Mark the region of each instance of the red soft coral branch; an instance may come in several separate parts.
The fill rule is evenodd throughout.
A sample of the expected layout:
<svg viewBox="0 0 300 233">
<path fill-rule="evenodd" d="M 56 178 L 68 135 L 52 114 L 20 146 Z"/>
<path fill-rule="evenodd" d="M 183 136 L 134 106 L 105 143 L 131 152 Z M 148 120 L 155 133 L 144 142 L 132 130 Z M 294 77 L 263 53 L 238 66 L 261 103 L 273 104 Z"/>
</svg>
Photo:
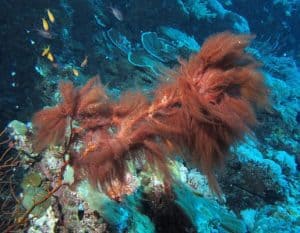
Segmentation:
<svg viewBox="0 0 300 233">
<path fill-rule="evenodd" d="M 71 82 L 64 82 L 60 84 L 60 91 L 62 99 L 61 103 L 55 107 L 51 108 L 46 108 L 35 114 L 33 118 L 33 123 L 35 127 L 35 137 L 34 148 L 37 152 L 41 151 L 51 144 L 62 144 L 64 141 L 68 118 L 73 119 L 85 119 L 86 115 L 91 116 L 87 119 L 90 121 L 101 113 L 106 97 L 98 77 L 95 77 L 88 82 L 81 90 L 75 88 Z M 99 120 L 93 124 L 100 124 Z"/>
<path fill-rule="evenodd" d="M 123 183 L 127 169 L 126 159 L 130 158 L 137 159 L 145 158 L 151 166 L 163 173 L 166 183 L 172 181 L 167 164 L 167 157 L 175 152 L 180 153 L 198 165 L 207 176 L 212 189 L 218 193 L 220 191 L 213 172 L 215 167 L 222 164 L 230 146 L 240 140 L 256 123 L 255 109 L 267 105 L 267 94 L 261 73 L 257 69 L 259 65 L 244 50 L 252 37 L 236 35 L 226 32 L 209 38 L 204 44 L 200 52 L 192 57 L 189 61 L 183 62 L 179 72 L 175 73 L 173 80 L 159 86 L 151 103 L 141 94 L 125 94 L 119 103 L 111 103 L 105 94 L 104 90 L 97 78 L 91 80 L 81 89 L 74 89 L 71 83 L 61 84 L 61 91 L 64 101 L 59 105 L 50 109 L 45 109 L 35 115 L 33 124 L 36 126 L 37 150 L 43 149 L 50 143 L 62 143 L 68 117 L 78 122 L 77 135 L 74 140 L 74 144 L 82 143 L 80 152 L 71 152 L 71 161 L 77 172 L 77 178 L 87 175 L 92 183 L 104 187 L 116 178 Z"/>
<path fill-rule="evenodd" d="M 36 131 L 34 146 L 34 150 L 38 152 L 44 149 L 50 144 L 60 144 L 64 141 L 65 133 L 67 125 L 67 118 L 72 117 L 75 113 L 75 105 L 77 100 L 77 96 L 76 91 L 71 82 L 60 83 L 60 91 L 63 99 L 62 103 L 57 106 L 53 108 L 47 108 L 35 114 L 33 121 Z"/>
</svg>

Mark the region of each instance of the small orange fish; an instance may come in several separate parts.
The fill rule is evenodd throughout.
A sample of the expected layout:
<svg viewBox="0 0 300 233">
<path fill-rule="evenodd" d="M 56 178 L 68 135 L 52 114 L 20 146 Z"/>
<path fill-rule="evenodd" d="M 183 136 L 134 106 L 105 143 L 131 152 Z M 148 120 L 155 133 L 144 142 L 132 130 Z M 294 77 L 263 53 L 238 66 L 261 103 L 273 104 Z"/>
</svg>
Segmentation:
<svg viewBox="0 0 300 233">
<path fill-rule="evenodd" d="M 52 12 L 48 9 L 47 10 L 47 14 L 49 19 L 51 23 L 54 23 L 55 22 L 55 18 Z"/>
<path fill-rule="evenodd" d="M 42 18 L 42 23 L 44 31 L 49 31 L 49 25 L 46 19 L 44 18 Z"/>
<path fill-rule="evenodd" d="M 77 69 L 73 68 L 72 71 L 73 73 L 76 77 L 79 76 L 79 71 Z"/>
<path fill-rule="evenodd" d="M 123 19 L 123 14 L 122 13 L 118 8 L 110 6 L 109 9 L 110 7 L 111 12 L 114 16 L 114 17 L 120 21 L 123 21 L 124 17 Z"/>
<path fill-rule="evenodd" d="M 88 56 L 85 56 L 85 57 L 80 66 L 81 67 L 83 68 L 84 67 L 88 64 Z"/>
<path fill-rule="evenodd" d="M 52 53 L 50 52 L 48 52 L 47 57 L 48 60 L 52 62 L 54 61 L 54 57 Z"/>
<path fill-rule="evenodd" d="M 43 49 L 41 56 L 46 56 L 50 51 L 50 46 L 48 45 L 47 47 Z"/>
</svg>

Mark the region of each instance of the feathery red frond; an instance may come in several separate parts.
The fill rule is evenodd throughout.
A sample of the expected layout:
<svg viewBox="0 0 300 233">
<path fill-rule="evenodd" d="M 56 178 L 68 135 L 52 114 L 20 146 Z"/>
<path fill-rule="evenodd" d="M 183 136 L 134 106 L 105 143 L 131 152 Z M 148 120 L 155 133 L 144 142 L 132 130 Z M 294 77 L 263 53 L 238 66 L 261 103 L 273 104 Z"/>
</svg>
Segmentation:
<svg viewBox="0 0 300 233">
<path fill-rule="evenodd" d="M 247 35 L 236 35 L 229 32 L 223 32 L 225 33 L 220 33 L 212 36 L 207 39 L 202 46 L 200 53 L 196 57 L 192 59 L 192 64 L 197 66 L 197 59 L 201 62 L 205 68 L 209 66 L 216 66 L 221 67 L 224 69 L 229 67 L 230 68 L 239 64 L 244 65 L 246 61 L 254 61 L 244 50 L 248 45 L 253 36 Z"/>
<path fill-rule="evenodd" d="M 64 82 L 60 84 L 60 92 L 62 97 L 62 101 L 61 105 L 63 109 L 65 115 L 72 116 L 74 115 L 74 113 L 76 105 L 77 99 L 76 101 L 77 96 L 77 92 L 76 90 L 71 82 Z"/>
<path fill-rule="evenodd" d="M 153 103 L 154 109 L 161 105 L 161 109 L 152 115 L 152 121 L 156 126 L 159 135 L 166 138 L 176 145 L 181 145 L 181 152 L 194 163 L 199 165 L 208 178 L 211 186 L 216 192 L 220 192 L 218 186 L 213 174 L 215 167 L 222 164 L 229 151 L 229 147 L 243 138 L 244 134 L 248 132 L 255 125 L 256 121 L 255 111 L 257 107 L 265 106 L 267 102 L 266 90 L 262 76 L 257 70 L 257 63 L 244 50 L 250 41 L 251 36 L 236 35 L 226 32 L 211 37 L 204 43 L 200 52 L 194 56 L 188 62 L 182 63 L 181 72 L 174 83 L 165 85 L 157 92 L 156 97 Z M 171 104 L 176 99 L 177 105 Z"/>
<path fill-rule="evenodd" d="M 182 74 L 179 79 L 184 79 L 179 82 L 179 88 L 186 94 L 183 97 L 183 105 L 191 103 L 199 107 L 196 109 L 188 107 L 183 108 L 186 115 L 190 116 L 190 124 L 187 124 L 187 128 L 190 132 L 187 137 L 194 137 L 186 139 L 189 143 L 189 148 L 192 152 L 195 161 L 200 161 L 201 168 L 208 177 L 213 188 L 218 189 L 212 174 L 215 166 L 221 164 L 228 152 L 230 146 L 242 138 L 245 133 L 256 123 L 255 108 L 259 106 L 265 106 L 267 99 L 266 90 L 262 76 L 257 70 L 257 64 L 244 50 L 249 43 L 251 36 L 245 36 L 235 35 L 227 32 L 210 37 L 203 45 L 201 51 L 182 67 Z M 186 87 L 181 84 L 187 82 L 191 82 L 192 87 L 189 93 L 185 92 Z M 205 116 L 206 120 L 200 120 Z"/>
<path fill-rule="evenodd" d="M 200 52 L 192 57 L 189 61 L 182 63 L 180 72 L 174 72 L 174 79 L 159 86 L 151 103 L 140 93 L 126 93 L 117 104 L 109 102 L 98 78 L 91 79 L 85 86 L 78 90 L 68 83 L 60 85 L 63 99 L 61 104 L 51 109 L 45 109 L 35 115 L 34 124 L 37 129 L 36 138 L 40 141 L 37 145 L 39 150 L 43 149 L 50 143 L 62 143 L 67 122 L 67 117 L 77 120 L 82 130 L 78 137 L 82 145 L 80 153 L 76 152 L 71 153 L 71 161 L 78 177 L 87 175 L 92 183 L 105 188 L 116 179 L 122 183 L 128 170 L 127 163 L 128 158 L 139 160 L 144 157 L 151 167 L 162 173 L 167 183 L 171 178 L 167 164 L 167 157 L 175 152 L 181 154 L 200 167 L 208 179 L 211 187 L 215 192 L 220 193 L 219 187 L 214 175 L 214 168 L 223 164 L 224 158 L 228 155 L 230 146 L 242 139 L 245 133 L 249 132 L 257 122 L 255 112 L 258 107 L 264 107 L 267 103 L 267 93 L 262 76 L 254 59 L 243 50 L 249 43 L 252 36 L 244 35 L 236 35 L 226 32 L 211 37 L 204 43 Z"/>
<path fill-rule="evenodd" d="M 90 80 L 89 81 L 83 88 L 79 90 L 77 106 L 77 115 L 88 114 L 92 115 L 93 114 L 97 114 L 97 109 L 101 107 L 107 98 L 105 91 L 103 87 L 100 82 L 99 77 L 96 76 L 96 77 Z"/>
<path fill-rule="evenodd" d="M 52 144 L 60 144 L 64 141 L 66 122 L 66 117 L 62 113 L 63 111 L 61 106 L 56 107 L 47 109 L 44 109 L 34 115 L 33 120 L 33 124 L 35 128 L 35 137 L 33 147 L 34 151 L 39 152 L 46 148 L 48 146 Z"/>
<path fill-rule="evenodd" d="M 51 108 L 47 108 L 42 110 L 34 115 L 33 119 L 33 123 L 35 130 L 34 150 L 38 152 L 44 149 L 48 146 L 52 144 L 62 144 L 65 137 L 65 133 L 67 125 L 67 117 L 71 117 L 74 115 L 74 111 L 76 103 L 76 92 L 71 82 L 60 83 L 60 88 L 62 99 L 63 99 L 62 103 L 55 107 Z"/>
</svg>

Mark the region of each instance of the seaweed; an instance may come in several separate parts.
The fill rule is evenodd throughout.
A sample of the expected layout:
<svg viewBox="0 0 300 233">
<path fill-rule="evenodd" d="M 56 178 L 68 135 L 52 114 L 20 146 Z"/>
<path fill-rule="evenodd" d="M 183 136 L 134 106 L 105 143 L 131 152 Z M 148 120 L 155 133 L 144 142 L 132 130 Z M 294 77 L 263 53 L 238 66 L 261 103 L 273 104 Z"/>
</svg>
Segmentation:
<svg viewBox="0 0 300 233">
<path fill-rule="evenodd" d="M 111 185 L 113 180 L 124 181 L 128 167 L 126 161 L 130 158 L 141 161 L 145 159 L 152 168 L 162 174 L 164 179 L 166 190 L 168 190 L 172 181 L 172 176 L 168 167 L 167 158 L 179 153 L 198 166 L 208 178 L 210 186 L 217 194 L 221 192 L 214 175 L 214 169 L 223 164 L 224 159 L 228 156 L 230 147 L 243 138 L 257 123 L 255 111 L 268 106 L 267 90 L 264 84 L 263 76 L 259 71 L 259 64 L 248 54 L 244 50 L 251 40 L 251 36 L 245 35 L 236 35 L 226 32 L 211 36 L 203 45 L 201 51 L 193 56 L 187 61 L 181 61 L 181 67 L 173 73 L 173 77 L 158 86 L 151 101 L 144 97 L 142 93 L 125 93 L 119 102 L 113 102 L 105 95 L 105 91 L 98 78 L 91 79 L 82 89 L 74 88 L 71 83 L 65 83 L 61 85 L 61 94 L 64 101 L 56 107 L 44 109 L 34 115 L 36 151 L 41 151 L 51 144 L 63 144 L 69 121 L 71 135 L 67 150 L 70 155 L 70 163 L 74 168 L 77 181 L 87 176 L 94 186 L 100 186 L 105 192 Z"/>
</svg>

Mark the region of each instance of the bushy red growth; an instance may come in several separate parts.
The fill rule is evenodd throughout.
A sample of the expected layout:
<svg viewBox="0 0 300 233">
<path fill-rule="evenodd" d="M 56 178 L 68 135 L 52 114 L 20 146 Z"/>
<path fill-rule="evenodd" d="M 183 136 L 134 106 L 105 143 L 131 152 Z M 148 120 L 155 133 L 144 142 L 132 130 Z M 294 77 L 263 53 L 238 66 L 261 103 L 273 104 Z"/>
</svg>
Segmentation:
<svg viewBox="0 0 300 233">
<path fill-rule="evenodd" d="M 53 108 L 46 108 L 35 114 L 33 118 L 33 122 L 35 129 L 35 133 L 34 150 L 38 152 L 44 149 L 51 144 L 60 144 L 64 141 L 65 133 L 67 125 L 67 118 L 73 116 L 75 108 L 76 100 L 76 92 L 72 83 L 70 82 L 60 83 L 60 89 L 61 95 L 63 100 L 61 104 Z"/>
<path fill-rule="evenodd" d="M 90 119 L 94 115 L 98 116 L 101 109 L 105 105 L 103 99 L 106 98 L 104 90 L 101 85 L 98 76 L 89 81 L 86 85 L 79 90 L 74 88 L 73 84 L 70 82 L 64 82 L 60 84 L 60 91 L 62 99 L 61 103 L 55 107 L 51 108 L 46 108 L 36 113 L 33 118 L 33 123 L 35 130 L 34 150 L 37 152 L 41 151 L 51 144 L 61 144 L 64 142 L 66 129 L 68 120 L 83 119 L 85 115 L 92 116 L 85 123 L 85 127 L 90 127 L 100 123 L 98 118 L 96 123 Z"/>
<path fill-rule="evenodd" d="M 77 172 L 77 178 L 87 175 L 94 185 L 100 185 L 105 188 L 114 178 L 122 182 L 128 169 L 126 161 L 129 158 L 138 159 L 145 158 L 149 165 L 163 173 L 166 183 L 172 181 L 167 165 L 167 156 L 180 152 L 184 156 L 198 165 L 207 176 L 212 189 L 218 193 L 220 192 L 218 185 L 214 177 L 214 168 L 222 164 L 230 146 L 242 139 L 245 133 L 249 132 L 256 122 L 255 110 L 259 107 L 265 106 L 267 102 L 266 90 L 257 64 L 244 50 L 250 40 L 251 36 L 240 36 L 225 32 L 209 38 L 204 44 L 200 52 L 194 56 L 187 62 L 183 62 L 180 70 L 171 82 L 162 84 L 157 90 L 151 103 L 141 94 L 125 94 L 118 103 L 109 102 L 102 87 L 97 78 L 90 81 L 81 89 L 74 92 L 74 88 L 68 84 L 63 84 L 61 90 L 64 101 L 59 105 L 51 109 L 45 109 L 35 115 L 34 123 L 37 128 L 37 138 L 43 143 L 39 144 L 39 149 L 43 149 L 48 143 L 59 143 L 63 140 L 67 116 L 78 122 L 79 128 L 73 144 L 78 146 L 81 141 L 82 147 L 80 153 L 71 151 L 71 161 Z"/>
<path fill-rule="evenodd" d="M 120 102 L 112 105 L 112 112 L 108 119 L 111 119 L 110 124 L 94 127 L 80 137 L 84 142 L 84 147 L 81 154 L 73 157 L 72 164 L 80 171 L 84 171 L 78 175 L 81 176 L 88 175 L 90 181 L 95 185 L 100 185 L 105 191 L 110 186 L 112 181 L 116 179 L 123 182 L 128 170 L 126 160 L 130 158 L 135 159 L 141 159 L 141 153 L 149 161 L 151 166 L 158 167 L 168 181 L 170 176 L 167 167 L 166 157 L 163 149 L 164 145 L 156 138 L 157 134 L 147 121 L 148 110 L 149 104 L 145 97 L 140 94 L 127 93 L 123 97 Z"/>
<path fill-rule="evenodd" d="M 82 89 L 78 91 L 78 99 L 76 111 L 76 115 L 93 115 L 98 113 L 101 108 L 105 105 L 107 98 L 105 91 L 100 82 L 100 80 L 98 76 L 97 76 L 88 81 L 88 82 Z"/>
<path fill-rule="evenodd" d="M 250 36 L 240 36 L 225 32 L 209 38 L 204 44 L 200 52 L 193 57 L 187 62 L 183 62 L 180 73 L 174 83 L 163 87 L 157 93 L 153 108 L 163 105 L 161 109 L 162 113 L 153 116 L 153 121 L 157 126 L 158 134 L 180 146 L 181 151 L 195 163 L 199 165 L 208 178 L 211 186 L 218 194 L 220 192 L 216 181 L 213 174 L 215 166 L 221 165 L 231 145 L 241 139 L 248 130 L 256 124 L 255 108 L 267 105 L 267 100 L 266 89 L 264 85 L 262 76 L 257 70 L 257 64 L 244 50 L 249 42 Z"/>
</svg>

